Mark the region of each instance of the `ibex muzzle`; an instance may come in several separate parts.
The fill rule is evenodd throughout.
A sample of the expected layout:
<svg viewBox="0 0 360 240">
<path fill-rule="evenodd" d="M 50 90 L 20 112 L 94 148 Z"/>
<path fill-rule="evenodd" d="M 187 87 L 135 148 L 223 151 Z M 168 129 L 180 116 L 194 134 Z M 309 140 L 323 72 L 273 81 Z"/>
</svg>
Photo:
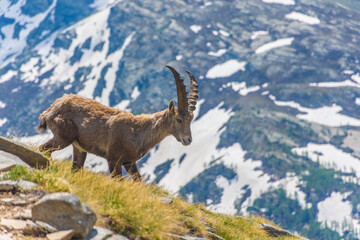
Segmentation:
<svg viewBox="0 0 360 240">
<path fill-rule="evenodd" d="M 83 167 L 88 152 L 108 159 L 110 173 L 115 175 L 122 176 L 122 166 L 124 166 L 127 172 L 132 176 L 134 180 L 140 180 L 141 177 L 137 168 L 136 161 L 143 157 L 148 151 L 168 135 L 172 135 L 185 146 L 191 144 L 192 140 L 190 125 L 194 117 L 193 113 L 198 97 L 198 85 L 194 76 L 188 71 L 191 83 L 188 97 L 183 80 L 174 68 L 167 66 L 172 72 L 176 83 L 178 99 L 178 108 L 176 108 L 174 102 L 170 101 L 168 108 L 162 111 L 151 114 L 144 114 L 135 116 L 129 112 L 105 106 L 94 100 L 71 94 L 63 96 L 55 101 L 52 106 L 43 112 L 39 117 L 40 123 L 37 129 L 41 132 L 45 131 L 48 126 L 54 136 L 53 138 L 40 147 L 40 150 L 49 153 L 53 151 L 62 149 L 71 144 L 73 145 L 73 168 L 79 168 Z"/>
</svg>

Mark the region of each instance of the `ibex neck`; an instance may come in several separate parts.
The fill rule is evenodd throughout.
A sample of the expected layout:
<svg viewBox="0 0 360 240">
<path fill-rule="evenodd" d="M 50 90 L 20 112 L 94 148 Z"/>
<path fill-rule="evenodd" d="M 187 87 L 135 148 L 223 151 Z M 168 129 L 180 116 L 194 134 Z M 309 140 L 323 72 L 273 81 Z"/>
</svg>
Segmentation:
<svg viewBox="0 0 360 240">
<path fill-rule="evenodd" d="M 142 134 L 142 137 L 139 138 L 138 147 L 139 151 L 146 152 L 160 142 L 167 136 L 170 135 L 170 131 L 169 131 L 171 123 L 168 116 L 168 111 L 167 109 L 160 112 L 144 115 L 140 115 L 135 117 L 135 121 L 137 122 L 138 130 L 138 134 Z"/>
</svg>

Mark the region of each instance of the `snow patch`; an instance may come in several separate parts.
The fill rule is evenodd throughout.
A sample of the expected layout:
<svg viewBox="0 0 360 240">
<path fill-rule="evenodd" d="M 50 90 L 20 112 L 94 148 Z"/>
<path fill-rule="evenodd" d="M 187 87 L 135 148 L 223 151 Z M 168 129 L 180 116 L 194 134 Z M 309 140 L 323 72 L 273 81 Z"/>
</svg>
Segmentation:
<svg viewBox="0 0 360 240">
<path fill-rule="evenodd" d="M 355 173 L 357 177 L 360 177 L 360 159 L 356 158 L 349 153 L 344 152 L 341 150 L 330 144 L 321 144 L 309 143 L 306 147 L 296 148 L 292 148 L 292 152 L 300 156 L 306 156 L 315 162 L 319 162 L 322 165 L 327 168 L 332 169 L 346 173 Z"/>
<path fill-rule="evenodd" d="M 17 74 L 17 72 L 12 70 L 7 71 L 4 75 L 1 76 L 0 80 L 0 84 L 10 80 L 11 78 Z"/>
<path fill-rule="evenodd" d="M 225 88 L 231 87 L 235 92 L 239 92 L 240 95 L 245 96 L 250 93 L 258 91 L 260 88 L 260 86 L 256 86 L 248 87 L 246 86 L 246 82 L 239 82 L 241 83 L 235 82 L 229 82 L 225 84 L 218 90 L 222 91 Z"/>
<path fill-rule="evenodd" d="M 349 125 L 350 126 L 360 126 L 360 120 L 340 113 L 342 111 L 342 107 L 335 104 L 331 106 L 326 106 L 318 108 L 310 108 L 302 107 L 300 104 L 293 101 L 276 101 L 275 97 L 269 94 L 269 98 L 273 100 L 276 105 L 281 106 L 286 106 L 298 109 L 301 112 L 305 112 L 305 114 L 297 114 L 296 117 L 304 120 L 317 123 L 323 125 L 334 127 L 345 126 Z"/>
<path fill-rule="evenodd" d="M 344 70 L 343 73 L 349 75 L 355 74 L 354 73 L 354 71 L 350 70 Z"/>
<path fill-rule="evenodd" d="M 295 5 L 295 1 L 293 0 L 262 0 L 263 2 L 268 3 L 273 3 L 287 5 Z"/>
<path fill-rule="evenodd" d="M 299 179 L 295 174 L 287 174 L 287 176 L 286 178 L 279 181 L 279 185 L 286 191 L 286 196 L 291 199 L 298 200 L 299 203 L 303 210 L 304 209 L 308 207 L 308 205 L 306 201 L 306 195 L 304 192 L 303 193 L 299 187 L 302 183 Z"/>
<path fill-rule="evenodd" d="M 343 80 L 345 81 L 337 82 L 326 82 L 310 83 L 309 86 L 314 87 L 332 88 L 341 87 L 355 87 L 360 88 L 360 84 L 354 82 L 350 80 Z"/>
<path fill-rule="evenodd" d="M 194 33 L 197 33 L 203 28 L 199 25 L 191 25 L 190 28 Z"/>
<path fill-rule="evenodd" d="M 131 98 L 133 101 L 137 99 L 140 95 L 141 94 L 139 90 L 138 86 L 135 86 L 131 94 Z"/>
<path fill-rule="evenodd" d="M 209 54 L 208 55 L 212 56 L 219 57 L 226 53 L 228 51 L 225 49 L 220 49 L 216 52 L 211 51 L 207 53 Z"/>
<path fill-rule="evenodd" d="M 223 30 L 219 30 L 219 33 L 223 36 L 228 37 L 231 35 L 229 33 Z"/>
<path fill-rule="evenodd" d="M 0 127 L 1 127 L 9 120 L 7 118 L 3 118 L 1 119 L 0 117 Z"/>
<path fill-rule="evenodd" d="M 268 35 L 269 34 L 268 31 L 256 31 L 252 33 L 251 38 L 253 40 L 254 40 L 258 37 L 262 35 Z"/>
<path fill-rule="evenodd" d="M 300 21 L 300 22 L 312 25 L 319 24 L 320 24 L 320 20 L 316 17 L 309 16 L 299 12 L 292 12 L 286 15 L 285 14 L 285 18 L 292 20 Z"/>
<path fill-rule="evenodd" d="M 359 105 L 360 105 L 360 98 L 356 98 L 355 101 L 356 104 Z"/>
<path fill-rule="evenodd" d="M 104 9 L 110 7 L 108 6 L 113 6 L 120 2 L 121 1 L 123 0 L 95 0 L 91 5 L 90 3 L 90 7 L 93 8 L 98 9 L 96 10 L 100 11 Z"/>
<path fill-rule="evenodd" d="M 360 74 L 358 73 L 351 76 L 351 78 L 352 80 L 359 84 L 360 84 Z"/>
<path fill-rule="evenodd" d="M 6 103 L 5 103 L 1 101 L 0 102 L 0 109 L 2 109 L 6 107 Z"/>
<path fill-rule="evenodd" d="M 255 52 L 256 54 L 260 54 L 268 51 L 272 49 L 291 45 L 294 39 L 293 37 L 289 38 L 285 38 L 279 39 L 275 41 L 268 43 L 265 44 L 256 49 Z"/>
<path fill-rule="evenodd" d="M 216 65 L 208 70 L 208 71 L 206 75 L 207 78 L 221 78 L 228 77 L 232 75 L 241 70 L 241 71 L 245 71 L 246 62 L 244 61 L 240 62 L 234 59 L 230 60 L 229 60 L 221 64 Z"/>
<path fill-rule="evenodd" d="M 126 99 L 127 100 L 122 100 L 121 102 L 114 106 L 114 108 L 121 110 L 131 111 L 131 109 L 127 107 L 129 106 L 131 101 Z"/>
<path fill-rule="evenodd" d="M 343 235 L 345 231 L 351 230 L 349 231 L 357 233 L 357 237 L 360 230 L 360 225 L 359 220 L 352 219 L 352 206 L 350 201 L 345 200 L 349 193 L 343 194 L 339 192 L 332 192 L 331 196 L 327 198 L 323 201 L 317 204 L 318 212 L 317 217 L 318 221 L 322 223 L 322 228 L 326 225 L 331 229 L 340 233 L 340 235 Z"/>
<path fill-rule="evenodd" d="M 68 84 L 64 86 L 64 90 L 69 90 L 72 86 L 72 84 Z"/>
</svg>

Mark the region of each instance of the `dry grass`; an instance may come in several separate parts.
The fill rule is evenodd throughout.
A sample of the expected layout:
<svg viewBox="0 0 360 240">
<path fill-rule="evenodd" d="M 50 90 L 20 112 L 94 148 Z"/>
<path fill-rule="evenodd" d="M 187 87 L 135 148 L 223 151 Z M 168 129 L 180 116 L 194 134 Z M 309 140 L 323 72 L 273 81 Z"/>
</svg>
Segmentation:
<svg viewBox="0 0 360 240">
<path fill-rule="evenodd" d="M 213 237 L 207 233 L 207 227 L 205 223 L 209 224 L 215 233 L 225 239 L 273 239 L 268 236 L 266 232 L 253 223 L 243 218 L 220 214 L 216 214 L 206 209 L 204 205 L 198 204 L 190 204 L 179 198 L 171 197 L 174 200 L 172 204 L 166 204 L 161 201 L 161 197 L 170 195 L 165 191 L 154 185 L 147 185 L 143 183 L 133 182 L 123 179 L 115 178 L 93 173 L 87 170 L 81 170 L 75 172 L 71 170 L 71 163 L 67 161 L 61 162 L 52 162 L 47 169 L 39 170 L 29 170 L 24 167 L 17 167 L 4 177 L 15 180 L 21 178 L 37 182 L 42 189 L 48 192 L 57 192 L 62 191 L 74 193 L 84 202 L 93 208 L 98 217 L 97 225 L 108 227 L 121 234 L 128 236 L 133 239 L 168 239 L 172 237 L 168 233 L 177 234 L 181 234 L 190 233 L 194 235 L 203 236 L 210 238 Z M 267 220 L 257 217 L 250 219 L 255 222 L 269 222 Z M 280 238 L 283 239 L 294 239 L 292 238 Z M 111 223 L 107 220 L 111 218 Z"/>
</svg>

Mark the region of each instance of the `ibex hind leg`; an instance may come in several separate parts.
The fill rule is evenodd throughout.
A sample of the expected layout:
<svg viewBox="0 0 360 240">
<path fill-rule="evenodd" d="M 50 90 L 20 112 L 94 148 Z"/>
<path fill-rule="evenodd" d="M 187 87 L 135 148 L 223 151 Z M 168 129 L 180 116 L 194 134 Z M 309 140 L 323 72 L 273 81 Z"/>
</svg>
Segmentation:
<svg viewBox="0 0 360 240">
<path fill-rule="evenodd" d="M 124 164 L 125 169 L 128 173 L 129 174 L 130 174 L 134 181 L 141 181 L 142 179 L 140 174 L 138 170 L 136 162 L 132 163 L 130 163 Z"/>
<path fill-rule="evenodd" d="M 87 153 L 82 151 L 76 147 L 75 147 L 73 143 L 73 163 L 72 168 L 75 170 L 79 169 L 83 167 L 86 159 Z"/>
<path fill-rule="evenodd" d="M 108 159 L 109 170 L 111 175 L 111 176 L 115 177 L 113 176 L 120 177 L 121 179 L 122 175 L 122 162 L 119 160 L 112 159 Z"/>
</svg>

